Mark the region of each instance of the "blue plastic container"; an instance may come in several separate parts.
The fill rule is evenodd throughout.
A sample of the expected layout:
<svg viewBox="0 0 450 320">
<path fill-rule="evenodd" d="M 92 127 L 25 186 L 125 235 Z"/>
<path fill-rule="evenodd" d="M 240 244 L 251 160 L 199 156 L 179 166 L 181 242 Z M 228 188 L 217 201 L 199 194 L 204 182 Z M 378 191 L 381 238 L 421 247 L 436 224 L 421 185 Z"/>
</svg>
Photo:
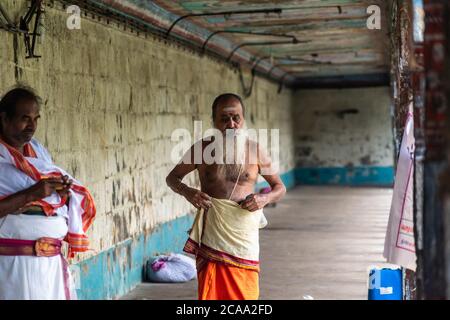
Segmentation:
<svg viewBox="0 0 450 320">
<path fill-rule="evenodd" d="M 368 300 L 403 300 L 402 279 L 402 271 L 400 268 L 396 269 L 382 268 L 375 268 L 370 270 L 369 275 L 369 281 Z"/>
</svg>

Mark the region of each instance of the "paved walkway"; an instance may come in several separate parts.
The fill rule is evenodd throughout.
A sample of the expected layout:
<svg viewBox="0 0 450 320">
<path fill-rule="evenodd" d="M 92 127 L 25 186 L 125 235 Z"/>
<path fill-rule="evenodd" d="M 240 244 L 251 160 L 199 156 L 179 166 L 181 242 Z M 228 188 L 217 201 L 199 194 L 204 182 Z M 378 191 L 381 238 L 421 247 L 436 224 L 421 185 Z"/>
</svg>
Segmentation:
<svg viewBox="0 0 450 320">
<path fill-rule="evenodd" d="M 260 232 L 261 258 L 260 299 L 367 299 L 368 268 L 373 265 L 384 266 L 382 253 L 392 194 L 392 189 L 371 188 L 319 187 L 298 187 L 288 193 L 284 199 L 274 208 L 264 209 L 269 225 Z M 196 299 L 196 280 L 187 283 L 177 284 L 163 284 L 143 283 L 121 299 Z"/>
</svg>

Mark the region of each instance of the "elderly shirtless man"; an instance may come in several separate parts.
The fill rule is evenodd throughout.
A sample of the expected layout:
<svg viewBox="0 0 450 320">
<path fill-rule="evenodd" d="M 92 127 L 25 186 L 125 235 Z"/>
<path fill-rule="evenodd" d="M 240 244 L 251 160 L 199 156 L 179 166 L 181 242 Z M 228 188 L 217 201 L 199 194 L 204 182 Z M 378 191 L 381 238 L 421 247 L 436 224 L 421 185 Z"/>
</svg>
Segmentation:
<svg viewBox="0 0 450 320">
<path fill-rule="evenodd" d="M 221 155 L 225 158 L 231 151 L 234 164 L 227 161 L 212 163 L 202 158 L 201 163 L 195 163 L 195 143 L 180 163 L 171 171 L 166 180 L 169 187 L 184 197 L 199 210 L 184 249 L 185 252 L 194 254 L 196 258 L 198 277 L 198 296 L 200 300 L 256 300 L 259 296 L 259 229 L 263 218 L 262 210 L 267 204 L 278 201 L 285 194 L 286 189 L 278 174 L 272 170 L 271 160 L 258 144 L 240 133 L 245 125 L 245 110 L 241 97 L 228 93 L 219 96 L 213 101 L 212 114 L 214 126 L 223 135 L 224 141 L 231 137 L 235 143 L 232 150 L 226 142 L 217 144 L 223 147 Z M 181 181 L 186 175 L 197 169 L 201 185 L 201 190 L 189 187 Z M 271 193 L 255 194 L 254 188 L 260 173 L 271 187 Z M 199 141 L 202 151 L 217 139 L 205 139 Z M 242 156 L 241 162 L 238 156 Z"/>
</svg>

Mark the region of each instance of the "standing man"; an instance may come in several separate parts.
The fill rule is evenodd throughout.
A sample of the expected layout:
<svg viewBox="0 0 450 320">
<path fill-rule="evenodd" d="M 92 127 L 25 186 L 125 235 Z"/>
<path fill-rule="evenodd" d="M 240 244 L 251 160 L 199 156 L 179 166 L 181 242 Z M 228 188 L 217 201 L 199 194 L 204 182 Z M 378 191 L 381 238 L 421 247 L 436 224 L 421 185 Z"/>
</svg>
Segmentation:
<svg viewBox="0 0 450 320">
<path fill-rule="evenodd" d="M 67 263 L 61 252 L 62 241 L 67 241 L 69 257 L 73 257 L 74 253 L 88 250 L 88 240 L 85 233 L 93 221 L 96 211 L 94 203 L 89 191 L 62 169 L 54 165 L 48 151 L 33 137 L 40 115 L 39 97 L 29 88 L 15 88 L 4 95 L 0 102 L 0 283 L 0 299 L 76 299 Z"/>
<path fill-rule="evenodd" d="M 198 299 L 203 300 L 242 300 L 247 299 L 256 300 L 259 296 L 259 229 L 263 218 L 262 210 L 267 204 L 275 202 L 282 198 L 287 191 L 278 174 L 273 172 L 271 160 L 257 143 L 247 138 L 242 132 L 245 122 L 245 108 L 239 95 L 228 93 L 218 96 L 214 101 L 212 107 L 212 115 L 214 126 L 221 134 L 226 142 L 220 143 L 218 139 L 204 139 L 193 145 L 184 158 L 168 175 L 166 181 L 171 189 L 184 197 L 199 210 L 183 251 L 196 255 L 198 278 Z M 203 151 L 212 143 L 217 143 L 222 149 L 223 158 L 232 158 L 234 162 L 224 161 L 213 163 L 205 160 Z M 186 175 L 195 170 L 199 172 L 201 190 L 189 187 L 181 181 Z M 260 173 L 271 186 L 271 192 L 264 194 L 254 194 L 254 188 Z M 199 149 L 203 152 L 200 163 L 195 163 L 195 152 Z M 231 137 L 233 143 L 230 149 L 228 142 Z"/>
</svg>

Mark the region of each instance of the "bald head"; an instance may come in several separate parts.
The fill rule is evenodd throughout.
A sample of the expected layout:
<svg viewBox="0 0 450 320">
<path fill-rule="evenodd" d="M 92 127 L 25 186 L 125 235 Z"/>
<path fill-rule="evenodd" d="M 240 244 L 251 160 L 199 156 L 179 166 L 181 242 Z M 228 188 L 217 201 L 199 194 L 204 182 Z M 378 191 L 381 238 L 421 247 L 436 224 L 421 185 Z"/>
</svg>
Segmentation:
<svg viewBox="0 0 450 320">
<path fill-rule="evenodd" d="M 213 120 L 215 128 L 216 128 L 223 132 L 227 129 L 239 129 L 243 127 L 244 123 L 244 106 L 242 100 L 238 95 L 230 93 L 226 93 L 218 96 L 214 101 L 212 107 L 212 112 Z"/>
<path fill-rule="evenodd" d="M 245 115 L 245 110 L 243 102 L 240 96 L 232 93 L 226 93 L 220 95 L 216 97 L 212 105 L 212 114 L 213 120 L 215 120 L 218 106 L 220 106 L 226 104 L 230 102 L 239 102 L 242 108 L 242 114 Z"/>
</svg>

